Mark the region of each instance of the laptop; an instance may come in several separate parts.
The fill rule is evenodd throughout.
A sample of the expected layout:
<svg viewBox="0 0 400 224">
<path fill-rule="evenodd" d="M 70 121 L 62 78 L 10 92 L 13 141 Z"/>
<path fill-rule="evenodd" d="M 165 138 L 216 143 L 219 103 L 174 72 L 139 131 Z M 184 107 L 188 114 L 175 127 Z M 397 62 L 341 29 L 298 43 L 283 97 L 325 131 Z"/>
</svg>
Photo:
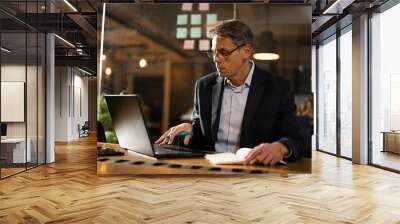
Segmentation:
<svg viewBox="0 0 400 224">
<path fill-rule="evenodd" d="M 106 102 L 110 113 L 113 126 L 116 132 L 120 147 L 148 156 L 156 158 L 169 158 L 192 157 L 203 157 L 205 154 L 210 152 L 194 150 L 180 146 L 172 145 L 163 145 L 153 144 L 150 139 L 145 121 L 144 119 L 140 96 L 136 95 L 105 95 Z"/>
</svg>

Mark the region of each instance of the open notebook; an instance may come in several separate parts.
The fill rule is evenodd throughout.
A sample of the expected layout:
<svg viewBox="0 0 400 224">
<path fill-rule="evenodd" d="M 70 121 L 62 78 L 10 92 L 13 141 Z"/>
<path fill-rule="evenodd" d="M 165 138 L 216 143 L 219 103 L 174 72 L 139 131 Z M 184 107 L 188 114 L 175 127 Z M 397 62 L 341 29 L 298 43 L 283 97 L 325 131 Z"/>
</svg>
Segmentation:
<svg viewBox="0 0 400 224">
<path fill-rule="evenodd" d="M 236 164 L 242 164 L 244 161 L 245 156 L 253 149 L 249 148 L 241 148 L 236 151 L 236 153 L 227 152 L 225 153 L 207 154 L 205 157 L 209 162 L 215 165 L 219 165 Z M 287 163 L 282 160 L 278 162 L 286 165 Z"/>
</svg>

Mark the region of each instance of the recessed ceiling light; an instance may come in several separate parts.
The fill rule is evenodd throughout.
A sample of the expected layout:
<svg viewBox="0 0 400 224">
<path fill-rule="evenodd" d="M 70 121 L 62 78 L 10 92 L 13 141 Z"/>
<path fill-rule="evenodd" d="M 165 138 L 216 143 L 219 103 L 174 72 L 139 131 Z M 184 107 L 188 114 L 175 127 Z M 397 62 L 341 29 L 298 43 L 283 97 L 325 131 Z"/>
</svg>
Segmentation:
<svg viewBox="0 0 400 224">
<path fill-rule="evenodd" d="M 75 45 L 74 45 L 70 42 L 60 36 L 56 34 L 53 35 L 68 45 L 74 48 L 75 48 Z"/>
<path fill-rule="evenodd" d="M 78 67 L 78 71 L 79 70 L 84 73 L 91 76 L 92 74 L 85 70 Z"/>
<path fill-rule="evenodd" d="M 110 76 L 112 73 L 112 71 L 110 67 L 107 67 L 105 70 L 105 74 L 108 76 Z"/>
<path fill-rule="evenodd" d="M 1 47 L 1 51 L 3 51 L 7 53 L 10 53 L 12 51 L 4 47 Z"/>
<path fill-rule="evenodd" d="M 69 0 L 64 0 L 64 4 L 65 2 L 73 11 L 78 12 L 78 10 L 69 2 L 67 1 Z"/>
<path fill-rule="evenodd" d="M 333 14 L 341 14 L 343 13 L 343 9 L 347 8 L 348 6 L 352 4 L 355 0 L 337 0 L 333 2 L 328 8 L 324 10 L 322 14 L 324 15 Z"/>
<path fill-rule="evenodd" d="M 141 60 L 140 58 L 139 65 L 142 69 L 143 68 L 147 66 L 147 62 L 146 59 L 142 58 Z"/>
</svg>

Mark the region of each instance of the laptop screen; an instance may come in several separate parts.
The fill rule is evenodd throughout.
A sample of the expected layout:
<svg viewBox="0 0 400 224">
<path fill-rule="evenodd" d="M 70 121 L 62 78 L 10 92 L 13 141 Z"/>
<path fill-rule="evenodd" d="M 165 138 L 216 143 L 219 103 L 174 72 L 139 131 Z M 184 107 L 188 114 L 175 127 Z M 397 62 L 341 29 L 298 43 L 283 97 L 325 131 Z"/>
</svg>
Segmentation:
<svg viewBox="0 0 400 224">
<path fill-rule="evenodd" d="M 154 157 L 154 152 L 152 146 L 153 145 L 150 140 L 145 123 L 140 102 L 140 98 L 136 95 L 106 95 L 105 97 L 109 111 L 111 116 L 112 124 L 115 130 L 120 146 L 127 149 L 153 157 Z"/>
</svg>

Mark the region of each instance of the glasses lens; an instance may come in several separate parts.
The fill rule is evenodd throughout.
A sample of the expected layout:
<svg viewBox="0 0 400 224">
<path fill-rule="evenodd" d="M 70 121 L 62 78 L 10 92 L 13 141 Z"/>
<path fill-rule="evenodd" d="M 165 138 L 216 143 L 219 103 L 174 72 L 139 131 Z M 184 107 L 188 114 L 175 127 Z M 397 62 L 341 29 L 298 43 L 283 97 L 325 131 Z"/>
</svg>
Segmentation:
<svg viewBox="0 0 400 224">
<path fill-rule="evenodd" d="M 231 53 L 231 52 L 222 51 L 221 50 L 220 55 L 225 58 L 229 56 Z"/>
</svg>

